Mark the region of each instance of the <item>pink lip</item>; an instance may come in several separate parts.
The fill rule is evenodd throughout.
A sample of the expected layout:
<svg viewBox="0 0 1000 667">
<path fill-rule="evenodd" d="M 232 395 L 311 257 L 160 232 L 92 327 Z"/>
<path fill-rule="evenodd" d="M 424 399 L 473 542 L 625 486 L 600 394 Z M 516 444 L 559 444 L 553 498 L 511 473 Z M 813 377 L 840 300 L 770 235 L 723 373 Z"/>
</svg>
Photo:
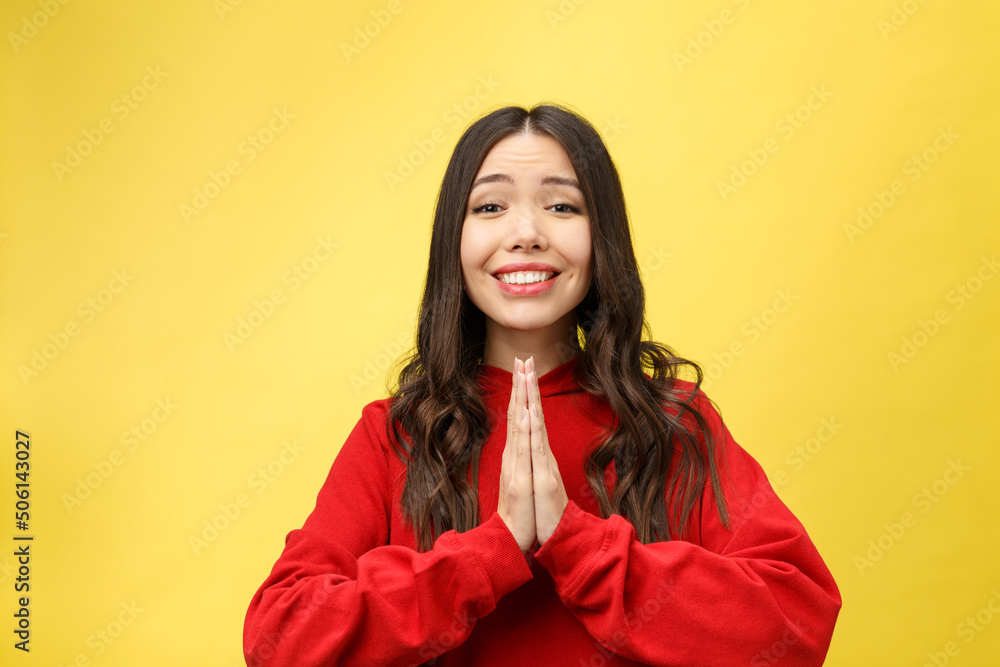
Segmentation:
<svg viewBox="0 0 1000 667">
<path fill-rule="evenodd" d="M 534 271 L 553 272 L 558 273 L 554 267 L 548 264 L 535 262 L 529 263 L 512 263 L 506 264 L 493 271 L 492 275 L 496 276 L 497 274 L 521 271 Z"/>
</svg>

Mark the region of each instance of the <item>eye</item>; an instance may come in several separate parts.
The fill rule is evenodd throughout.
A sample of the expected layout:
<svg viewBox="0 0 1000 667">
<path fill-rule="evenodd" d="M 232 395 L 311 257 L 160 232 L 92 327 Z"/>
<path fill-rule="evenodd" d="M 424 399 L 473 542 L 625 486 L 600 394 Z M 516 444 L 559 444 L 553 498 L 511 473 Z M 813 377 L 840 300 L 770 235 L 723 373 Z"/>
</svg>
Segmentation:
<svg viewBox="0 0 1000 667">
<path fill-rule="evenodd" d="M 490 201 L 484 203 L 479 206 L 472 209 L 472 213 L 498 213 L 502 205 L 497 202 Z"/>
<path fill-rule="evenodd" d="M 570 204 L 556 204 L 551 208 L 560 209 L 562 210 L 556 210 L 557 213 L 571 213 L 580 214 L 581 210 L 577 207 Z"/>
</svg>

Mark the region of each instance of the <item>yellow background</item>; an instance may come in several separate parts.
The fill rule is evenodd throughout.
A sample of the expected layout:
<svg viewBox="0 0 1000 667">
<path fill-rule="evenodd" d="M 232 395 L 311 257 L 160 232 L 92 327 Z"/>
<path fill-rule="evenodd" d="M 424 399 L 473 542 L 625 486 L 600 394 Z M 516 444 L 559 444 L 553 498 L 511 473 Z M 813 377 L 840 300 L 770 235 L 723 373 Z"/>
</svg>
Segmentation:
<svg viewBox="0 0 1000 667">
<path fill-rule="evenodd" d="M 0 272 L 2 283 L 0 358 L 0 609 L 1 663 L 68 665 L 81 654 L 94 665 L 239 665 L 245 607 L 282 549 L 284 535 L 304 521 L 336 453 L 368 402 L 384 396 L 386 370 L 411 340 L 426 263 L 434 198 L 451 149 L 471 120 L 503 104 L 568 103 L 600 128 L 622 173 L 655 337 L 715 371 L 708 387 L 736 438 L 769 472 L 779 494 L 805 524 L 841 587 L 844 603 L 827 665 L 921 665 L 955 641 L 951 665 L 989 665 L 1000 655 L 1000 617 L 970 635 L 958 632 L 1000 589 L 997 528 L 997 329 L 1000 283 L 990 266 L 1000 249 L 996 182 L 1000 6 L 989 2 L 613 2 L 556 0 L 501 3 L 389 2 L 73 2 L 10 0 L 0 7 Z M 13 650 L 14 430 L 32 435 L 32 652 Z M 239 345 L 226 338 L 276 289 L 282 300 Z M 213 540 L 192 547 L 207 522 L 227 523 L 221 507 L 241 510 Z M 95 639 L 121 616 L 131 622 L 110 646 Z M 894 199 L 864 230 L 856 210 Z M 65 502 L 88 477 L 101 482 L 78 505 Z M 196 216 L 181 213 L 206 187 L 213 196 Z M 736 169 L 750 174 L 736 192 L 719 192 Z M 413 168 L 398 184 L 386 181 L 403 161 Z M 886 547 L 868 567 L 869 542 Z M 69 150 L 88 153 L 66 171 Z M 968 470 L 946 479 L 950 461 Z M 134 427 L 145 440 L 121 440 Z M 910 160 L 926 152 L 926 171 Z"/>
</svg>

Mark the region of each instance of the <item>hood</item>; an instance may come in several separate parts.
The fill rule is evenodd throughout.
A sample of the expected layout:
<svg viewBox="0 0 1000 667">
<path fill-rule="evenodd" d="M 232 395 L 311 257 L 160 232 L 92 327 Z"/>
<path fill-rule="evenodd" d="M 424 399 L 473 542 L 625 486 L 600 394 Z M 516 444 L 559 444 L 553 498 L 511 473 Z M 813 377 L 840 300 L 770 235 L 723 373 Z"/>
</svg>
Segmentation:
<svg viewBox="0 0 1000 667">
<path fill-rule="evenodd" d="M 575 378 L 579 357 L 577 356 L 549 371 L 538 378 L 540 397 L 545 397 L 582 391 Z M 489 397 L 496 399 L 501 398 L 509 401 L 512 387 L 513 373 L 509 371 L 490 365 L 481 364 L 479 373 L 477 377 L 484 398 Z"/>
</svg>

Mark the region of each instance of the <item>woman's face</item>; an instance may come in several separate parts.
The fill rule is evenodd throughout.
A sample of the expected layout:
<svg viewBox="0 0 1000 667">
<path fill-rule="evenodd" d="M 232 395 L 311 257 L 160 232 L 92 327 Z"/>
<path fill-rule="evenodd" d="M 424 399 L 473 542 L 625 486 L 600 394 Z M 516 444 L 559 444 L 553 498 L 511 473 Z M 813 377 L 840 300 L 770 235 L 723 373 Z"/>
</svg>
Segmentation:
<svg viewBox="0 0 1000 667">
<path fill-rule="evenodd" d="M 475 177 L 467 204 L 461 239 L 461 261 L 464 284 L 470 299 L 487 317 L 487 333 L 499 326 L 510 330 L 532 331 L 554 325 L 565 327 L 568 319 L 575 323 L 575 310 L 588 292 L 592 275 L 592 244 L 589 215 L 572 164 L 560 143 L 548 135 L 517 133 L 498 141 L 485 157 Z M 556 333 L 564 339 L 565 331 Z"/>
</svg>

